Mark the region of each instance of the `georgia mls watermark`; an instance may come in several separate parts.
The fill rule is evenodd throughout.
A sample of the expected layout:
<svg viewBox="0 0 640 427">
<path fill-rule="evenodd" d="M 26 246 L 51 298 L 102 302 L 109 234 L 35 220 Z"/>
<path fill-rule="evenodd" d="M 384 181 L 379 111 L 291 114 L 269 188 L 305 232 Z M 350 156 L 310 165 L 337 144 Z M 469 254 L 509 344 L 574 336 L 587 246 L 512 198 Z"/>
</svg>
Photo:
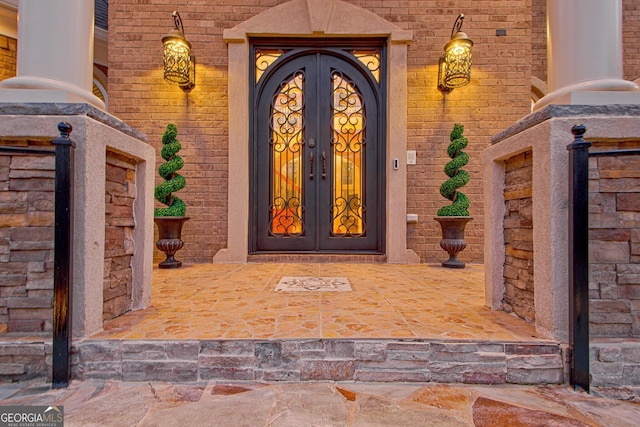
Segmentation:
<svg viewBox="0 0 640 427">
<path fill-rule="evenodd" d="M 0 406 L 0 427 L 63 427 L 64 423 L 64 412 L 62 406 Z"/>
</svg>

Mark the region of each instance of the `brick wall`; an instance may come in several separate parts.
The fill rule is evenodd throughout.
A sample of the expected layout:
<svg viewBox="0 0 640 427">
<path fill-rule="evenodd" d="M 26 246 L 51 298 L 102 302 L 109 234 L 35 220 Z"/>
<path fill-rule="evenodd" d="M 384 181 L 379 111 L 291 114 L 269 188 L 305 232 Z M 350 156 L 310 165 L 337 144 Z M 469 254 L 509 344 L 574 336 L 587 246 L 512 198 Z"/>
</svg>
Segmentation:
<svg viewBox="0 0 640 427">
<path fill-rule="evenodd" d="M 132 274 L 131 261 L 134 254 L 134 243 L 132 237 L 132 232 L 135 225 L 133 211 L 136 189 L 135 175 L 136 165 L 132 160 L 113 152 L 107 152 L 105 196 L 105 249 L 103 303 L 103 320 L 109 320 L 131 310 L 132 282 Z"/>
<path fill-rule="evenodd" d="M 590 213 L 589 256 L 591 272 L 590 289 L 590 332 L 593 337 L 619 338 L 640 337 L 640 156 L 625 156 L 623 157 L 599 157 L 590 159 L 590 194 L 589 209 Z M 609 148 L 629 148 L 634 144 L 628 143 L 619 145 L 607 144 Z M 639 141 L 634 148 L 640 147 Z M 597 148 L 604 147 L 600 143 Z"/>
<path fill-rule="evenodd" d="M 54 187 L 55 161 L 54 156 L 10 155 L 0 152 L 0 328 L 10 332 L 40 332 L 52 330 L 54 209 Z"/>
<path fill-rule="evenodd" d="M 505 291 L 503 302 L 503 309 L 507 312 L 513 313 L 529 322 L 535 322 L 533 259 L 533 230 L 532 185 L 533 157 L 531 151 L 510 158 L 505 163 L 505 185 L 504 194 L 506 209 L 504 221 L 505 243 L 505 260 L 504 269 Z"/>
<path fill-rule="evenodd" d="M 547 51 L 546 46 L 547 42 L 546 29 L 546 0 L 531 0 L 532 8 L 532 25 L 531 48 L 531 56 L 532 76 L 538 78 L 544 82 L 547 80 Z"/>
<path fill-rule="evenodd" d="M 408 167 L 408 211 L 419 214 L 420 223 L 409 225 L 408 243 L 427 263 L 442 259 L 437 225 L 431 218 L 444 202 L 437 189 L 445 177 L 441 169 L 448 159 L 445 152 L 451 127 L 455 121 L 464 124 L 469 141 L 471 183 L 465 188 L 472 201 L 471 212 L 475 219 L 467 227 L 466 239 L 469 245 L 460 256 L 466 262 L 482 261 L 483 210 L 480 154 L 492 136 L 527 114 L 530 107 L 529 95 L 531 75 L 546 81 L 545 0 L 497 1 L 493 2 L 462 0 L 446 2 L 431 0 L 402 3 L 392 0 L 349 0 L 353 4 L 376 13 L 399 26 L 414 32 L 414 42 L 409 46 L 408 93 L 408 149 L 417 151 L 419 165 Z M 222 31 L 287 0 L 251 1 L 226 0 L 215 5 L 180 2 L 171 4 L 158 0 L 111 0 L 110 4 L 109 111 L 146 134 L 153 145 L 159 147 L 162 133 L 168 122 L 177 122 L 186 162 L 183 171 L 189 182 L 184 191 L 191 219 L 185 226 L 185 248 L 180 251 L 181 259 L 190 262 L 209 262 L 218 249 L 226 247 L 227 155 L 227 50 L 222 38 Z M 463 29 L 475 42 L 471 85 L 443 96 L 436 89 L 436 65 L 457 14 L 463 10 L 466 16 Z M 197 86 L 188 95 L 162 81 L 162 54 L 160 38 L 172 28 L 171 12 L 179 9 L 198 62 Z M 623 0 L 624 78 L 632 80 L 640 78 L 640 4 L 634 0 Z M 15 74 L 15 40 L 8 39 L 9 50 L 4 50 L 0 35 L 0 58 L 9 51 L 9 63 L 0 62 L 0 80 Z M 495 29 L 507 29 L 507 37 L 495 37 Z"/>
<path fill-rule="evenodd" d="M 16 75 L 17 49 L 17 40 L 0 34 L 0 81 Z"/>
<path fill-rule="evenodd" d="M 439 226 L 433 219 L 438 208 L 448 202 L 439 195 L 439 185 L 447 178 L 442 169 L 449 159 L 446 152 L 453 123 L 462 123 L 470 143 L 468 149 L 471 159 L 466 169 L 471 175 L 471 181 L 464 189 L 472 201 L 471 212 L 474 219 L 467 227 L 466 238 L 468 245 L 460 257 L 467 262 L 481 262 L 483 258 L 483 212 L 481 164 L 481 152 L 490 142 L 491 137 L 529 112 L 531 12 L 529 1 L 447 2 L 432 0 L 400 3 L 392 0 L 348 1 L 377 14 L 402 28 L 414 31 L 414 40 L 408 50 L 408 149 L 417 151 L 418 165 L 408 167 L 408 212 L 419 214 L 420 222 L 410 226 L 407 244 L 421 256 L 423 262 L 438 262 L 443 256 Z M 159 154 L 162 133 L 168 122 L 177 123 L 185 166 L 181 172 L 187 178 L 187 187 L 179 193 L 187 204 L 189 220 L 183 231 L 184 247 L 179 254 L 181 260 L 188 262 L 209 262 L 217 251 L 226 246 L 227 231 L 228 121 L 227 74 L 227 48 L 222 38 L 223 29 L 230 28 L 286 0 L 256 1 L 228 1 L 214 5 L 183 2 L 170 4 L 160 1 L 115 0 L 110 3 L 109 78 L 110 112 L 145 133 Z M 456 17 L 463 10 L 466 17 L 463 29 L 475 42 L 471 85 L 444 95 L 437 90 L 437 64 Z M 176 9 L 180 11 L 187 37 L 197 58 L 197 86 L 188 94 L 162 80 L 162 38 L 172 27 L 171 12 Z M 496 37 L 497 28 L 507 29 L 507 37 Z"/>
<path fill-rule="evenodd" d="M 471 175 L 470 183 L 461 190 L 471 199 L 470 213 L 474 219 L 466 227 L 465 236 L 468 246 L 458 257 L 464 262 L 483 262 L 483 178 L 481 172 L 481 153 L 490 142 L 491 137 L 529 112 L 530 48 L 531 12 L 528 1 L 466 2 L 452 2 L 424 1 L 404 10 L 394 9 L 395 13 L 364 6 L 372 2 L 361 2 L 362 5 L 399 26 L 414 31 L 414 37 L 408 51 L 408 149 L 417 151 L 417 166 L 407 166 L 408 177 L 407 196 L 408 213 L 418 213 L 420 223 L 408 225 L 408 246 L 420 255 L 422 262 L 442 261 L 442 251 L 439 245 L 440 233 L 437 223 L 433 220 L 438 208 L 448 203 L 439 193 L 439 186 L 447 178 L 442 169 L 449 159 L 446 152 L 453 123 L 463 124 L 469 144 L 465 151 L 470 155 L 470 162 L 465 168 Z M 444 95 L 436 89 L 437 70 L 436 65 L 450 34 L 454 19 L 460 11 L 465 13 L 463 29 L 474 42 L 472 77 L 470 85 Z M 496 29 L 506 29 L 507 37 L 496 37 Z"/>
<path fill-rule="evenodd" d="M 623 48 L 624 66 L 623 64 L 624 79 L 634 81 L 640 80 L 640 3 L 636 0 L 622 0 L 623 10 Z"/>
</svg>

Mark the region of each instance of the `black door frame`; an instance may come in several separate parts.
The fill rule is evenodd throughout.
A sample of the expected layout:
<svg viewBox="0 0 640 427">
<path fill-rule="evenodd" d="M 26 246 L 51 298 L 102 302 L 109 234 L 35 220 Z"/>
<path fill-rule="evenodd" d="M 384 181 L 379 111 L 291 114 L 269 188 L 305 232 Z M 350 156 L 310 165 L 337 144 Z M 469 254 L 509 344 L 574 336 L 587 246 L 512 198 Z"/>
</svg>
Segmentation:
<svg viewBox="0 0 640 427">
<path fill-rule="evenodd" d="M 249 253 L 350 253 L 385 254 L 386 200 L 385 194 L 386 184 L 385 168 L 386 158 L 386 69 L 386 52 L 384 39 L 369 38 L 356 40 L 334 39 L 255 39 L 250 42 L 250 81 L 250 107 L 249 172 L 250 194 L 249 219 Z M 257 104 L 265 83 L 285 65 L 298 58 L 308 56 L 313 54 L 322 54 L 337 58 L 351 66 L 356 68 L 360 76 L 366 79 L 367 85 L 371 87 L 376 106 L 374 117 L 367 116 L 369 122 L 375 120 L 376 155 L 374 184 L 375 190 L 375 212 L 368 212 L 375 222 L 366 225 L 373 228 L 374 242 L 364 249 L 349 244 L 343 245 L 338 249 L 312 250 L 296 247 L 295 238 L 287 238 L 288 244 L 276 249 L 258 250 L 258 217 L 259 177 L 257 172 L 260 162 L 265 160 L 259 158 L 257 139 L 259 134 Z M 378 82 L 373 76 L 367 66 L 358 60 L 350 50 L 375 49 L 380 53 L 380 65 Z M 256 81 L 255 53 L 257 49 L 281 52 L 281 56 L 270 65 L 257 83 Z M 342 237 L 338 239 L 344 241 L 350 239 Z"/>
</svg>

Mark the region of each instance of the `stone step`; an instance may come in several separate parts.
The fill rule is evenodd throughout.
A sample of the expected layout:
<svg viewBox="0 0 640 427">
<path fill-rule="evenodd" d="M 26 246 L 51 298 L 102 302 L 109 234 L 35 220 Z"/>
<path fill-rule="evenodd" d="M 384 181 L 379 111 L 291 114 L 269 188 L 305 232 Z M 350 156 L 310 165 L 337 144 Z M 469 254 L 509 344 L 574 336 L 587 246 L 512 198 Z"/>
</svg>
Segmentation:
<svg viewBox="0 0 640 427">
<path fill-rule="evenodd" d="M 148 341 L 126 340 L 87 340 L 74 343 L 73 350 L 72 370 L 74 378 L 83 380 L 93 378 L 129 381 L 163 381 L 178 382 L 208 380 L 277 381 L 306 381 L 423 382 L 485 384 L 559 384 L 565 382 L 565 348 L 551 341 L 521 343 L 509 342 L 370 339 L 215 340 L 170 340 Z"/>
<path fill-rule="evenodd" d="M 72 372 L 75 379 L 110 379 L 128 381 L 188 381 L 211 380 L 304 381 L 324 380 L 374 382 L 425 382 L 487 384 L 556 384 L 568 382 L 569 361 L 567 347 L 553 341 L 515 342 L 415 339 L 334 339 L 242 340 L 105 340 L 85 339 L 74 342 L 72 348 Z M 636 387 L 640 382 L 638 366 L 640 342 L 621 342 L 595 338 L 590 345 L 592 387 Z M 6 335 L 0 339 L 0 382 L 51 378 L 52 343 L 44 337 L 11 338 Z"/>
</svg>

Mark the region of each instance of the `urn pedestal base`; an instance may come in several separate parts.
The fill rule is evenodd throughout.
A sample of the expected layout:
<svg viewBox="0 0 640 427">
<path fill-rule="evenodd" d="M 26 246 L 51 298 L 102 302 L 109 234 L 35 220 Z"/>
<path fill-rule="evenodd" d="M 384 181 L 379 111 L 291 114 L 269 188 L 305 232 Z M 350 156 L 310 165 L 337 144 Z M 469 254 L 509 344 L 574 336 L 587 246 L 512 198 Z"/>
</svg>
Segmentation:
<svg viewBox="0 0 640 427">
<path fill-rule="evenodd" d="M 156 247 L 164 252 L 166 256 L 165 260 L 159 263 L 159 268 L 178 268 L 182 266 L 182 261 L 176 260 L 174 256 L 177 251 L 181 249 L 184 245 L 183 241 L 179 239 L 161 239 L 156 242 Z"/>
<path fill-rule="evenodd" d="M 439 222 L 442 230 L 442 239 L 440 243 L 441 248 L 449 254 L 449 259 L 441 264 L 443 267 L 452 268 L 465 268 L 465 263 L 457 259 L 457 254 L 466 248 L 467 244 L 464 238 L 464 232 L 466 224 L 473 219 L 472 217 L 464 216 L 451 216 L 449 217 L 436 217 L 435 220 Z"/>
<path fill-rule="evenodd" d="M 178 268 L 182 266 L 182 262 L 174 258 L 175 253 L 183 247 L 184 243 L 181 239 L 181 233 L 183 224 L 190 218 L 188 217 L 154 217 L 155 222 L 158 227 L 159 239 L 156 243 L 156 247 L 165 253 L 166 259 L 158 264 L 158 268 Z"/>
</svg>

